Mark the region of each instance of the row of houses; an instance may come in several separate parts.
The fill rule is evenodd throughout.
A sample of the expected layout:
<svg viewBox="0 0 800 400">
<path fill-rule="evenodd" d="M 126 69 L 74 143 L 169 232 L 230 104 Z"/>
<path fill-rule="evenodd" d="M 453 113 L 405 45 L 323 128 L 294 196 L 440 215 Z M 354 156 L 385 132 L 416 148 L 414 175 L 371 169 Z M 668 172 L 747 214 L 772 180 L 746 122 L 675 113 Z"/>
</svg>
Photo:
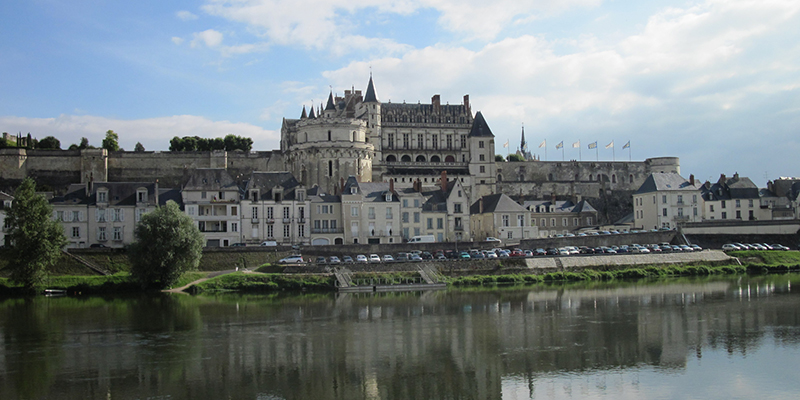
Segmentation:
<svg viewBox="0 0 800 400">
<path fill-rule="evenodd" d="M 643 229 L 664 228 L 674 228 L 685 223 L 716 221 L 774 221 L 795 219 L 798 215 L 798 195 L 800 191 L 800 178 L 782 178 L 769 182 L 767 188 L 758 188 L 748 177 L 740 177 L 737 172 L 731 178 L 722 174 L 716 183 L 709 182 L 701 183 L 695 180 L 693 175 L 686 179 L 676 173 L 653 173 L 645 181 L 633 196 L 634 220 L 634 227 Z"/>
<path fill-rule="evenodd" d="M 132 242 L 134 229 L 142 216 L 169 201 L 176 201 L 185 213 L 192 218 L 206 239 L 206 245 L 224 247 L 238 243 L 257 244 L 265 242 L 281 245 L 317 245 L 403 243 L 416 236 L 432 235 L 437 242 L 480 241 L 492 236 L 510 242 L 568 232 L 597 223 L 597 212 L 585 201 L 530 201 L 520 204 L 503 194 L 494 194 L 471 201 L 460 179 L 449 179 L 444 171 L 435 184 L 424 184 L 419 180 L 399 185 L 392 180 L 385 182 L 361 182 L 353 176 L 336 183 L 334 193 L 326 193 L 317 186 L 306 188 L 289 172 L 252 172 L 241 187 L 225 169 L 207 168 L 192 170 L 182 188 L 160 188 L 158 183 L 98 182 L 71 185 L 65 195 L 52 198 L 53 218 L 62 222 L 70 247 L 80 248 L 95 245 L 122 247 Z"/>
</svg>

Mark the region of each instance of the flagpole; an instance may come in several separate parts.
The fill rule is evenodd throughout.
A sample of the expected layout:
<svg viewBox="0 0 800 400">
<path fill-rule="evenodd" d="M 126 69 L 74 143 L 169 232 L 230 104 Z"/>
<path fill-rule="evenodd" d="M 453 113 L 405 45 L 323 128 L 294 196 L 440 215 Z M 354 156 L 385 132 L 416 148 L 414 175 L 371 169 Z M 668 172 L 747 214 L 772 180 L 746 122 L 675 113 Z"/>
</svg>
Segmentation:
<svg viewBox="0 0 800 400">
<path fill-rule="evenodd" d="M 629 161 L 631 161 L 632 157 L 631 159 L 631 152 L 630 139 L 628 142 L 629 157 Z"/>
<path fill-rule="evenodd" d="M 582 151 L 580 142 L 580 138 L 578 141 L 579 155 L 579 161 L 582 161 Z"/>
<path fill-rule="evenodd" d="M 599 161 L 599 149 L 596 143 L 598 142 L 595 142 L 596 157 L 596 161 L 600 162 Z"/>
<path fill-rule="evenodd" d="M 562 143 L 562 161 L 565 161 L 565 149 Z"/>
</svg>

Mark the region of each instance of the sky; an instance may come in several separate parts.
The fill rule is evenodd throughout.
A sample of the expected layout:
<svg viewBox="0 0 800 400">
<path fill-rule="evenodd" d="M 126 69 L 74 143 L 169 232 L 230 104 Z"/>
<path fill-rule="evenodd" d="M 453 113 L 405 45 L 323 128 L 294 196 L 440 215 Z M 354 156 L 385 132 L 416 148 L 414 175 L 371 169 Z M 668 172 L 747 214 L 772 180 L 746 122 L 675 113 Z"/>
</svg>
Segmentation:
<svg viewBox="0 0 800 400">
<path fill-rule="evenodd" d="M 352 88 L 365 91 L 371 73 L 380 101 L 430 103 L 433 95 L 440 94 L 443 103 L 460 104 L 468 93 L 473 112 L 481 111 L 496 137 L 496 153 L 503 154 L 517 150 L 523 125 L 529 149 L 543 160 L 637 160 L 667 156 L 680 157 L 682 176 L 715 181 L 721 174 L 747 176 L 762 188 L 768 179 L 800 175 L 800 7 L 798 0 L 701 0 L 697 1 L 567 0 L 351 0 L 344 2 L 309 0 L 203 0 L 195 1 L 14 0 L 0 2 L 0 131 L 57 137 L 65 148 L 85 137 L 98 147 L 109 128 L 119 134 L 121 147 L 131 151 L 139 141 L 149 150 L 167 150 L 172 136 L 222 137 L 228 134 L 252 137 L 255 150 L 278 150 L 282 118 L 298 118 L 304 106 L 319 105 L 329 96 Z"/>
</svg>

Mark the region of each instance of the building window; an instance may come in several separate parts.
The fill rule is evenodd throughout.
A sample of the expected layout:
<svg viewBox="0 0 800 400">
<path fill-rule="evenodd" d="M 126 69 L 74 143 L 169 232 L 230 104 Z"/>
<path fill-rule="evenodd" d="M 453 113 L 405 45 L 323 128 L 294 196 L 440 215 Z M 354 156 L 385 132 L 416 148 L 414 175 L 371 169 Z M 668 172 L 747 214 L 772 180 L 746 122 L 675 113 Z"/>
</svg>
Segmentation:
<svg viewBox="0 0 800 400">
<path fill-rule="evenodd" d="M 387 207 L 386 210 L 386 219 L 393 219 L 393 212 L 391 207 Z"/>
<path fill-rule="evenodd" d="M 274 219 L 274 211 L 273 207 L 267 207 L 266 212 L 267 210 L 267 214 L 266 218 L 269 219 Z"/>
<path fill-rule="evenodd" d="M 231 216 L 237 216 L 238 214 L 238 210 L 237 206 L 232 206 L 231 209 Z"/>
<path fill-rule="evenodd" d="M 736 200 L 735 201 L 735 206 L 736 208 L 740 208 L 741 207 L 740 200 L 738 199 Z"/>
<path fill-rule="evenodd" d="M 107 202 L 107 192 L 103 191 L 97 193 L 98 199 L 97 201 L 103 203 Z"/>
<path fill-rule="evenodd" d="M 443 229 L 443 218 L 437 218 L 437 229 Z"/>
<path fill-rule="evenodd" d="M 524 225 L 524 215 L 518 215 L 518 225 L 516 226 L 523 227 Z"/>
<path fill-rule="evenodd" d="M 201 193 L 201 199 L 207 199 L 207 192 L 203 191 Z"/>
<path fill-rule="evenodd" d="M 727 219 L 727 212 L 722 212 L 721 215 L 721 219 Z"/>
<path fill-rule="evenodd" d="M 408 223 L 409 221 L 409 213 L 407 212 L 403 212 L 401 216 L 402 216 L 402 222 Z"/>
<path fill-rule="evenodd" d="M 461 144 L 461 148 L 463 149 L 467 147 L 466 144 L 466 135 L 461 135 L 460 138 Z"/>
<path fill-rule="evenodd" d="M 231 222 L 231 232 L 238 232 L 238 223 L 236 222 Z"/>
<path fill-rule="evenodd" d="M 714 212 L 714 205 L 712 204 L 709 205 L 709 210 L 710 212 Z"/>
<path fill-rule="evenodd" d="M 274 225 L 270 225 L 272 224 L 268 225 L 267 226 L 267 237 L 270 238 L 274 238 Z"/>
<path fill-rule="evenodd" d="M 394 135 L 393 133 L 389 133 L 387 136 L 387 148 L 392 149 L 394 148 Z"/>
<path fill-rule="evenodd" d="M 509 216 L 507 215 L 502 215 L 502 226 L 507 227 L 509 226 Z"/>
<path fill-rule="evenodd" d="M 485 161 L 485 156 L 484 154 L 480 154 L 479 157 L 479 161 Z"/>
<path fill-rule="evenodd" d="M 283 237 L 286 238 L 290 237 L 291 231 L 291 226 L 289 225 L 284 225 L 283 232 Z"/>
<path fill-rule="evenodd" d="M 454 203 L 454 213 L 462 213 L 462 204 L 460 203 Z"/>
<path fill-rule="evenodd" d="M 721 202 L 721 208 L 724 209 L 726 208 L 726 202 L 727 201 L 723 200 Z"/>
<path fill-rule="evenodd" d="M 740 210 L 736 210 L 736 219 L 741 219 L 741 212 Z"/>
<path fill-rule="evenodd" d="M 752 220 L 754 219 L 754 212 L 753 210 L 749 210 L 748 213 L 749 215 L 749 219 Z"/>
<path fill-rule="evenodd" d="M 677 195 L 677 204 L 683 204 L 683 199 L 682 195 Z"/>
<path fill-rule="evenodd" d="M 258 207 L 252 207 L 252 217 L 253 219 L 257 219 L 258 217 Z"/>
<path fill-rule="evenodd" d="M 432 137 L 432 148 L 434 149 L 438 149 L 438 134 L 433 134 Z"/>
<path fill-rule="evenodd" d="M 480 173 L 485 173 L 485 166 L 480 166 L 479 171 L 480 169 Z"/>
<path fill-rule="evenodd" d="M 484 141 L 479 141 L 478 143 L 478 147 L 481 148 L 485 148 Z"/>
<path fill-rule="evenodd" d="M 544 218 L 542 218 L 540 222 L 541 222 L 541 227 L 547 227 L 547 220 Z"/>
<path fill-rule="evenodd" d="M 122 228 L 120 227 L 113 227 L 113 240 L 116 241 L 122 241 Z"/>
<path fill-rule="evenodd" d="M 422 134 L 418 134 L 417 139 L 417 148 L 419 149 L 423 149 L 424 145 L 424 137 Z"/>
<path fill-rule="evenodd" d="M 410 135 L 408 133 L 404 133 L 403 136 L 403 147 L 404 149 L 408 149 L 409 147 L 409 137 Z"/>
<path fill-rule="evenodd" d="M 579 218 L 573 218 L 573 225 L 577 227 L 579 224 Z"/>
<path fill-rule="evenodd" d="M 135 214 L 136 214 L 135 217 L 136 222 L 138 222 L 140 221 L 142 216 L 145 214 L 146 210 L 144 209 L 136 209 Z"/>
<path fill-rule="evenodd" d="M 446 143 L 447 149 L 452 149 L 453 146 L 452 145 L 453 140 L 452 139 L 452 135 L 448 135 L 450 134 L 446 135 Z"/>
<path fill-rule="evenodd" d="M 564 227 L 568 226 L 568 218 L 562 218 L 562 227 Z"/>
<path fill-rule="evenodd" d="M 754 204 L 752 199 L 751 199 L 749 200 L 748 201 L 748 207 L 753 207 L 753 203 Z"/>
<path fill-rule="evenodd" d="M 433 229 L 433 218 L 427 218 L 427 229 Z"/>
<path fill-rule="evenodd" d="M 418 199 L 414 199 L 414 206 L 415 208 L 419 208 L 420 206 L 420 200 Z"/>
<path fill-rule="evenodd" d="M 80 236 L 80 227 L 72 227 L 72 237 L 75 238 L 79 238 Z"/>
<path fill-rule="evenodd" d="M 412 215 L 414 215 L 414 223 L 419 223 L 420 221 L 420 213 L 416 212 Z"/>
<path fill-rule="evenodd" d="M 356 206 L 351 206 L 351 216 L 353 217 L 357 217 L 358 215 L 358 207 Z"/>
<path fill-rule="evenodd" d="M 283 207 L 283 218 L 285 219 L 289 219 L 290 217 L 290 208 L 288 207 Z"/>
<path fill-rule="evenodd" d="M 96 221 L 99 222 L 106 222 L 106 210 L 104 209 L 96 209 Z"/>
<path fill-rule="evenodd" d="M 662 195 L 662 204 L 666 204 L 667 202 L 667 197 L 666 195 Z"/>
<path fill-rule="evenodd" d="M 106 227 L 98 227 L 97 234 L 97 240 L 100 241 L 105 241 L 107 240 L 106 233 Z"/>
<path fill-rule="evenodd" d="M 667 208 L 663 208 L 662 211 L 662 216 L 667 217 Z"/>
<path fill-rule="evenodd" d="M 301 237 L 305 237 L 305 225 L 301 225 L 303 224 L 299 225 L 298 226 L 298 236 Z"/>
<path fill-rule="evenodd" d="M 368 219 L 375 219 L 375 208 L 373 207 L 369 207 L 368 210 Z"/>
<path fill-rule="evenodd" d="M 454 221 L 455 228 L 461 228 L 463 227 L 462 222 L 462 218 L 460 217 L 456 217 L 455 216 Z"/>
</svg>

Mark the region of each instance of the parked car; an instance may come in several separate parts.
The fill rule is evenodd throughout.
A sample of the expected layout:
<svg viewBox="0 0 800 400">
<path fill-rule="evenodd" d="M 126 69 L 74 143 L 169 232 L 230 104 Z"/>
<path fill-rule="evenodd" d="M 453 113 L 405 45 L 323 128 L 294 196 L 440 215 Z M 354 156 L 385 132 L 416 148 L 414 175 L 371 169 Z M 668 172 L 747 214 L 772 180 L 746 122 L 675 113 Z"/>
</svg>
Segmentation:
<svg viewBox="0 0 800 400">
<path fill-rule="evenodd" d="M 462 259 L 471 259 L 471 258 L 470 254 L 466 251 L 461 251 L 459 255 L 459 258 Z"/>
<path fill-rule="evenodd" d="M 341 262 L 341 260 L 336 256 L 331 256 L 329 259 L 329 263 L 332 264 L 340 264 Z"/>
<path fill-rule="evenodd" d="M 372 263 L 380 263 L 381 261 L 381 259 L 379 255 L 375 254 L 370 254 L 369 257 L 369 262 Z"/>
<path fill-rule="evenodd" d="M 289 256 L 279 260 L 278 263 L 281 264 L 301 264 L 305 263 L 301 255 L 291 255 Z"/>
<path fill-rule="evenodd" d="M 780 244 L 772 244 L 773 249 L 777 250 L 786 251 L 790 250 L 790 248 L 782 245 Z"/>
<path fill-rule="evenodd" d="M 740 250 L 742 249 L 738 246 L 734 244 L 729 243 L 723 245 L 722 248 L 723 251 L 731 251 Z"/>
<path fill-rule="evenodd" d="M 498 258 L 498 257 L 497 253 L 491 251 L 487 251 L 485 254 L 485 257 L 488 259 L 494 259 Z"/>
<path fill-rule="evenodd" d="M 559 255 L 559 250 L 555 248 L 548 248 L 546 251 L 546 255 L 551 255 L 549 256 L 555 255 Z"/>
<path fill-rule="evenodd" d="M 384 255 L 382 259 L 383 262 L 394 262 L 395 260 L 393 256 L 386 254 L 388 255 Z"/>
<path fill-rule="evenodd" d="M 277 246 L 277 242 L 275 241 L 264 241 L 259 245 L 262 246 L 273 247 Z"/>
<path fill-rule="evenodd" d="M 540 248 L 538 248 L 534 250 L 534 255 L 539 256 L 543 256 L 547 255 L 547 253 L 544 249 Z"/>
<path fill-rule="evenodd" d="M 501 243 L 503 242 L 499 239 L 494 237 L 488 237 L 484 240 L 487 242 Z"/>
<path fill-rule="evenodd" d="M 356 262 L 359 263 L 367 263 L 369 262 L 367 257 L 365 255 L 361 255 L 361 254 L 356 256 Z"/>
<path fill-rule="evenodd" d="M 354 263 L 353 257 L 346 255 L 342 257 L 342 262 L 345 263 Z"/>
<path fill-rule="evenodd" d="M 246 243 L 240 242 L 236 243 L 234 243 L 229 247 L 246 247 Z"/>
<path fill-rule="evenodd" d="M 421 253 L 420 256 L 423 260 L 431 260 L 433 259 L 433 255 L 429 252 L 425 251 Z"/>
<path fill-rule="evenodd" d="M 409 257 L 409 261 L 414 262 L 419 262 L 423 261 L 423 259 L 420 255 L 415 253 L 411 253 Z"/>
<path fill-rule="evenodd" d="M 692 251 L 700 251 L 704 250 L 700 246 L 696 244 L 693 244 L 689 246 L 694 250 Z"/>
<path fill-rule="evenodd" d="M 90 245 L 90 248 L 107 248 L 107 246 L 103 244 L 99 243 L 94 243 Z"/>
<path fill-rule="evenodd" d="M 319 264 L 326 264 L 327 262 L 326 257 L 322 256 L 318 256 L 316 259 L 316 263 Z"/>
</svg>

